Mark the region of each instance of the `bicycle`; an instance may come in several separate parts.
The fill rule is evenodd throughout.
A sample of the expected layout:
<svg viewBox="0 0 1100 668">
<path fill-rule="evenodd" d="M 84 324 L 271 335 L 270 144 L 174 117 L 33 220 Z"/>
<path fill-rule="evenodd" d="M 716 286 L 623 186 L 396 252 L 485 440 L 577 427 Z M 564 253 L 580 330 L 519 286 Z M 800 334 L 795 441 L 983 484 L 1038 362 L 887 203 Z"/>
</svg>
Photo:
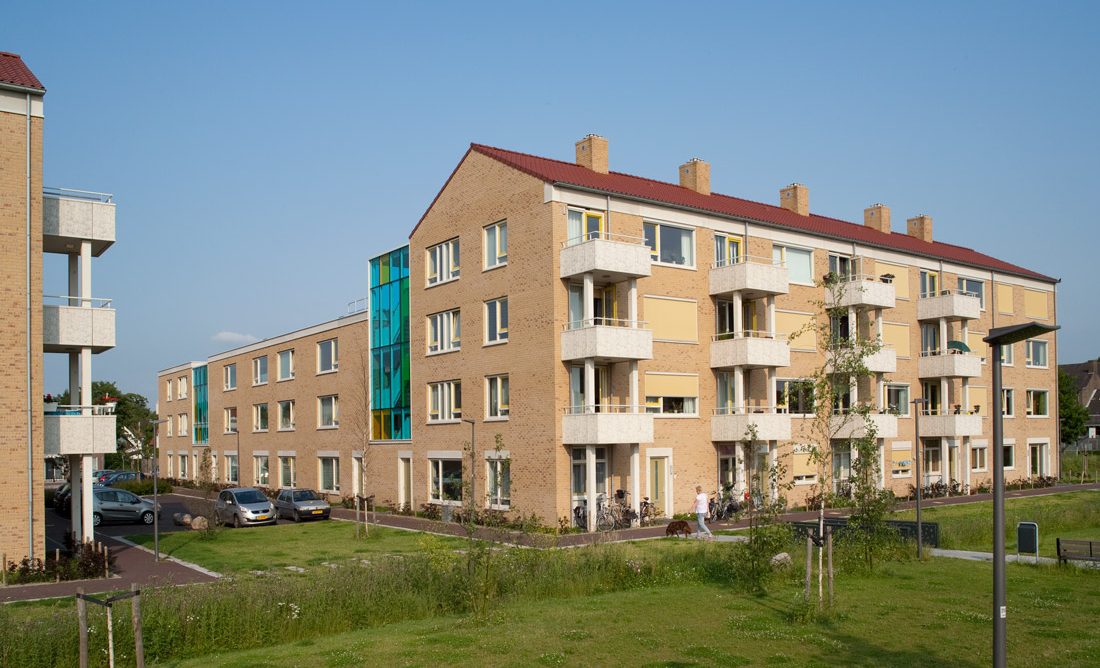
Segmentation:
<svg viewBox="0 0 1100 668">
<path fill-rule="evenodd" d="M 644 526 L 650 524 L 660 516 L 660 513 L 656 507 L 655 504 L 651 503 L 648 496 L 643 498 L 643 500 L 639 505 L 639 525 Z"/>
</svg>

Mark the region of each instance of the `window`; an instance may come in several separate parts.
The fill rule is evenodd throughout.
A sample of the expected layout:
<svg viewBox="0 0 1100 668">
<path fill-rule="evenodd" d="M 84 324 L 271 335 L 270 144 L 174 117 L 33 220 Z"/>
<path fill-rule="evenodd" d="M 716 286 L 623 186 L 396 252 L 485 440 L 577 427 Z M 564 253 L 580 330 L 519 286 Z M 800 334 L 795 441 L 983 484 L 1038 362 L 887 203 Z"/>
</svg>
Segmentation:
<svg viewBox="0 0 1100 668">
<path fill-rule="evenodd" d="M 647 222 L 643 224 L 646 245 L 650 248 L 652 261 L 673 265 L 694 267 L 694 230 L 663 224 L 651 223 Z"/>
<path fill-rule="evenodd" d="M 485 337 L 486 343 L 493 343 L 506 342 L 508 338 L 508 297 L 498 299 L 485 302 L 486 316 L 486 328 Z"/>
<path fill-rule="evenodd" d="M 912 476 L 912 459 L 911 444 L 907 442 L 896 443 L 891 444 L 891 459 L 890 464 L 892 477 L 897 478 L 905 478 Z"/>
<path fill-rule="evenodd" d="M 1010 469 L 1014 468 L 1014 444 L 1007 444 L 1003 446 L 1003 469 Z"/>
<path fill-rule="evenodd" d="M 292 379 L 294 378 L 294 351 L 292 349 L 282 351 L 278 353 L 278 380 L 281 381 Z"/>
<path fill-rule="evenodd" d="M 910 413 L 910 408 L 909 386 L 901 384 L 886 384 L 886 404 L 889 411 L 896 414 L 901 417 L 909 417 Z"/>
<path fill-rule="evenodd" d="M 1002 415 L 1005 417 L 1014 417 L 1014 391 L 1010 388 L 1002 388 Z"/>
<path fill-rule="evenodd" d="M 812 261 L 812 250 L 773 245 L 773 263 L 787 267 L 790 282 L 812 285 L 814 283 Z"/>
<path fill-rule="evenodd" d="M 169 437 L 173 436 L 173 421 L 170 415 L 166 420 L 165 424 L 166 426 L 166 435 Z"/>
<path fill-rule="evenodd" d="M 958 277 L 958 292 L 963 293 L 970 294 L 978 297 L 980 302 L 980 309 L 985 310 L 984 292 L 984 282 L 974 279 Z"/>
<path fill-rule="evenodd" d="M 729 493 L 737 482 L 737 474 L 736 459 L 735 455 L 719 455 L 719 488 Z"/>
<path fill-rule="evenodd" d="M 488 502 L 490 507 L 498 509 L 508 509 L 510 505 L 510 459 L 492 459 L 487 462 Z"/>
<path fill-rule="evenodd" d="M 942 473 L 941 468 L 941 453 L 938 439 L 930 441 L 925 439 L 923 452 L 924 458 L 924 474 L 929 475 L 938 475 Z"/>
<path fill-rule="evenodd" d="M 224 409 L 224 433 L 229 434 L 237 433 L 237 411 L 236 407 L 228 407 Z"/>
<path fill-rule="evenodd" d="M 188 432 L 188 414 L 180 414 L 178 417 L 178 436 L 187 436 Z"/>
<path fill-rule="evenodd" d="M 339 459 L 336 457 L 319 457 L 319 480 L 318 484 L 321 491 L 330 492 L 339 492 L 340 488 L 340 482 Z"/>
<path fill-rule="evenodd" d="M 851 346 L 851 331 L 849 318 L 847 314 L 837 314 L 835 313 L 829 316 L 830 328 L 830 339 L 833 346 L 846 347 Z"/>
<path fill-rule="evenodd" d="M 460 256 L 459 239 L 455 238 L 428 248 L 426 252 L 427 258 L 426 262 L 427 282 L 429 286 L 460 278 Z"/>
<path fill-rule="evenodd" d="M 279 456 L 279 487 L 296 487 L 296 468 L 294 456 Z"/>
<path fill-rule="evenodd" d="M 697 397 L 659 396 L 646 396 L 646 412 L 656 414 L 672 414 L 697 415 Z"/>
<path fill-rule="evenodd" d="M 1036 340 L 1032 339 L 1025 342 L 1026 350 L 1026 367 L 1046 368 L 1048 365 L 1047 351 L 1048 345 L 1046 341 Z"/>
<path fill-rule="evenodd" d="M 461 419 L 461 382 L 456 380 L 429 384 L 429 409 L 428 422 L 456 421 Z"/>
<path fill-rule="evenodd" d="M 846 280 L 852 277 L 853 273 L 853 262 L 851 257 L 833 254 L 829 254 L 829 272 L 841 280 Z"/>
<path fill-rule="evenodd" d="M 227 454 L 225 457 L 225 481 L 231 483 L 239 483 L 239 471 L 238 456 L 234 454 Z"/>
<path fill-rule="evenodd" d="M 940 385 L 938 381 L 923 381 L 921 385 L 923 397 L 926 402 L 922 409 L 922 415 L 939 415 L 941 408 Z"/>
<path fill-rule="evenodd" d="M 935 296 L 939 293 L 938 273 L 920 270 L 920 297 L 925 298 Z"/>
<path fill-rule="evenodd" d="M 580 447 L 572 450 L 571 486 L 573 500 L 579 500 L 587 497 L 587 465 L 586 448 Z M 596 484 L 595 495 L 606 494 L 607 490 L 607 473 L 608 469 L 607 454 L 607 449 L 603 447 L 596 447 L 595 452 L 595 472 Z"/>
<path fill-rule="evenodd" d="M 939 338 L 939 328 L 937 324 L 933 323 L 926 323 L 921 325 L 921 352 L 923 356 L 939 354 L 940 343 Z"/>
<path fill-rule="evenodd" d="M 814 393 L 813 380 L 793 379 L 795 380 L 776 380 L 776 393 L 777 409 L 780 413 L 803 414 L 811 414 L 815 411 L 813 399 Z"/>
<path fill-rule="evenodd" d="M 265 486 L 269 484 L 269 456 L 265 455 L 257 455 L 253 457 L 253 466 L 254 474 L 253 483 L 256 485 L 261 485 Z"/>
<path fill-rule="evenodd" d="M 604 230 L 604 218 L 602 213 L 569 209 L 568 214 L 567 245 L 571 245 L 600 238 Z"/>
<path fill-rule="evenodd" d="M 268 430 L 268 403 L 253 404 L 253 431 L 260 432 Z"/>
<path fill-rule="evenodd" d="M 429 459 L 431 483 L 431 501 L 437 503 L 456 503 L 462 501 L 462 464 L 461 460 L 443 459 Z"/>
<path fill-rule="evenodd" d="M 715 237 L 715 267 L 721 267 L 736 264 L 740 262 L 742 257 L 742 238 L 716 234 Z"/>
<path fill-rule="evenodd" d="M 172 381 L 168 380 L 166 383 L 166 401 L 170 403 L 173 399 L 172 385 Z"/>
<path fill-rule="evenodd" d="M 1005 366 L 1013 366 L 1014 362 L 1014 344 L 1001 345 L 1001 363 Z"/>
<path fill-rule="evenodd" d="M 186 376 L 182 376 L 177 381 L 177 397 L 180 399 L 186 399 L 188 392 L 188 380 Z"/>
<path fill-rule="evenodd" d="M 987 447 L 983 445 L 984 446 L 971 445 L 970 462 L 972 471 L 987 471 Z"/>
<path fill-rule="evenodd" d="M 1027 415 L 1031 417 L 1049 417 L 1048 406 L 1048 392 L 1045 390 L 1026 390 Z"/>
<path fill-rule="evenodd" d="M 497 418 L 501 419 L 509 417 L 509 378 L 506 374 L 501 376 L 492 376 L 487 378 L 488 392 L 488 418 Z"/>
<path fill-rule="evenodd" d="M 338 415 L 338 395 L 330 395 L 318 397 L 318 428 L 335 428 L 339 426 Z"/>
<path fill-rule="evenodd" d="M 492 268 L 507 264 L 508 258 L 507 227 L 506 220 L 484 227 L 484 246 L 485 268 Z"/>
<path fill-rule="evenodd" d="M 223 390 L 234 390 L 237 384 L 236 365 L 235 363 L 233 364 L 229 364 L 223 367 Z"/>
<path fill-rule="evenodd" d="M 338 340 L 334 338 L 319 342 L 317 345 L 318 366 L 317 373 L 326 373 L 338 370 Z"/>
<path fill-rule="evenodd" d="M 188 476 L 188 456 L 185 454 L 181 454 L 178 456 L 179 460 L 179 477 L 182 479 L 186 479 Z"/>
<path fill-rule="evenodd" d="M 461 319 L 459 309 L 438 313 L 428 316 L 428 354 L 460 350 L 461 344 L 460 338 L 461 332 Z"/>
<path fill-rule="evenodd" d="M 851 478 L 851 470 L 852 452 L 850 443 L 834 442 L 832 449 L 832 474 L 834 485 L 834 489 Z"/>
<path fill-rule="evenodd" d="M 294 429 L 294 400 L 284 400 L 278 402 L 279 416 L 279 422 L 278 429 L 282 431 Z"/>
<path fill-rule="evenodd" d="M 254 358 L 252 361 L 253 385 L 262 385 L 268 383 L 268 360 L 266 355 L 262 357 Z"/>
</svg>

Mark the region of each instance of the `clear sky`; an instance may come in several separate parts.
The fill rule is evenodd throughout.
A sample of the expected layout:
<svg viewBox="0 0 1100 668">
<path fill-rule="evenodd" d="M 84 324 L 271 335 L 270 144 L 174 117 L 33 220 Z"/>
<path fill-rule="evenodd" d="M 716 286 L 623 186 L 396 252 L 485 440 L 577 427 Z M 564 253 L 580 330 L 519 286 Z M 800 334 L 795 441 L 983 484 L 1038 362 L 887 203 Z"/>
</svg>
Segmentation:
<svg viewBox="0 0 1100 668">
<path fill-rule="evenodd" d="M 917 212 L 933 215 L 936 239 L 968 246 L 1059 278 L 1060 362 L 1096 357 L 1100 300 L 1095 289 L 1100 120 L 1100 3 L 595 3 L 142 2 L 13 3 L 2 12 L 0 49 L 20 53 L 46 87 L 46 184 L 115 193 L 118 243 L 94 264 L 93 295 L 113 298 L 118 311 L 118 348 L 95 359 L 95 376 L 151 396 L 158 369 L 342 315 L 348 302 L 368 293 L 367 257 L 401 244 L 471 141 L 572 160 L 574 141 L 591 131 L 609 138 L 611 169 L 675 182 L 677 166 L 695 155 L 710 161 L 714 191 L 770 202 L 793 180 L 809 185 L 811 211 L 858 222 L 870 202 L 890 204 L 896 229 Z M 47 259 L 46 293 L 64 293 L 64 263 Z M 62 389 L 66 383 L 61 356 L 48 356 L 47 389 Z"/>
</svg>

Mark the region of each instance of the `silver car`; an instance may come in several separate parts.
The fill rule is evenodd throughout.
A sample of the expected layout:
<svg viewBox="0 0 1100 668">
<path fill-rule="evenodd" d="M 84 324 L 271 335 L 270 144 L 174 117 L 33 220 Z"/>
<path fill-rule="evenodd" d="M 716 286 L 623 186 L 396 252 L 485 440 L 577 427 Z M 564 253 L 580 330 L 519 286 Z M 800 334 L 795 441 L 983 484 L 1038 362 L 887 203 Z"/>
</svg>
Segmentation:
<svg viewBox="0 0 1100 668">
<path fill-rule="evenodd" d="M 253 487 L 227 489 L 220 493 L 214 505 L 214 520 L 216 524 L 231 524 L 237 528 L 248 525 L 274 524 L 277 518 L 274 507 L 262 490 Z"/>
<path fill-rule="evenodd" d="M 160 513 L 160 508 L 154 506 L 152 501 L 139 497 L 129 491 L 98 486 L 93 486 L 93 525 L 98 526 L 103 522 L 137 522 L 147 525 L 152 525 L 154 520 L 154 512 Z"/>
<path fill-rule="evenodd" d="M 275 502 L 276 513 L 279 518 L 289 517 L 296 522 L 306 519 L 328 519 L 331 511 L 330 504 L 313 490 L 306 489 L 283 488 L 279 493 Z"/>
</svg>

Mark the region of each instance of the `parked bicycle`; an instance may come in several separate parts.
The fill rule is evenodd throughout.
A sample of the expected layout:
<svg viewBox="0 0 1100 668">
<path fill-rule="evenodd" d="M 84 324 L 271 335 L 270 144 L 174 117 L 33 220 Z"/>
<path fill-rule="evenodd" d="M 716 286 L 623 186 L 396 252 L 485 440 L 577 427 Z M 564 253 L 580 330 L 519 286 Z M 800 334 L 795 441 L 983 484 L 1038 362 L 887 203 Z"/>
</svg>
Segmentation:
<svg viewBox="0 0 1100 668">
<path fill-rule="evenodd" d="M 656 505 L 650 502 L 650 498 L 646 496 L 639 505 L 639 522 L 640 526 L 645 526 L 653 523 L 662 513 L 657 509 Z"/>
<path fill-rule="evenodd" d="M 718 521 L 723 521 L 732 518 L 741 511 L 741 505 L 738 500 L 738 496 L 733 490 L 733 486 L 726 484 L 722 490 L 718 491 L 710 501 L 710 515 L 713 520 Z"/>
</svg>

